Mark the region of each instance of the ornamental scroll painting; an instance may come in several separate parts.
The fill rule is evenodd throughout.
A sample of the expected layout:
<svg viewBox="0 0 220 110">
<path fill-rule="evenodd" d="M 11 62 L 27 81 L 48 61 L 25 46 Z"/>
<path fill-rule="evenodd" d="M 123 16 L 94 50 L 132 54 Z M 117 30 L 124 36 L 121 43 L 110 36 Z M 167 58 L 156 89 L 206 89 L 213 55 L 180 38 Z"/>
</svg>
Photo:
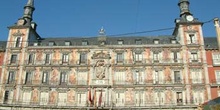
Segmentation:
<svg viewBox="0 0 220 110">
<path fill-rule="evenodd" d="M 106 69 L 104 60 L 98 60 L 96 63 L 95 68 L 96 78 L 101 80 L 105 78 L 105 73 Z"/>
</svg>

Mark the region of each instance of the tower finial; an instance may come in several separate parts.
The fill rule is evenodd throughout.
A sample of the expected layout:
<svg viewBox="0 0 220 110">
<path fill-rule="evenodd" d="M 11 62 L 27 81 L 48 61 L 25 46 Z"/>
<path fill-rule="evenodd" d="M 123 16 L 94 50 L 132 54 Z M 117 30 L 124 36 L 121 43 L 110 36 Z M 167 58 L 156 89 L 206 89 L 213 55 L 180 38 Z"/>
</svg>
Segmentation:
<svg viewBox="0 0 220 110">
<path fill-rule="evenodd" d="M 178 6 L 180 7 L 180 17 L 183 17 L 185 15 L 192 15 L 190 12 L 189 8 L 189 4 L 190 4 L 189 0 L 179 0 Z"/>
<path fill-rule="evenodd" d="M 99 31 L 99 35 L 102 36 L 104 35 L 105 37 L 105 29 L 102 27 Z"/>
<path fill-rule="evenodd" d="M 24 13 L 23 17 L 26 21 L 26 22 L 30 24 L 32 20 L 33 11 L 35 10 L 34 5 L 34 0 L 28 0 L 27 4 L 24 6 Z"/>
</svg>

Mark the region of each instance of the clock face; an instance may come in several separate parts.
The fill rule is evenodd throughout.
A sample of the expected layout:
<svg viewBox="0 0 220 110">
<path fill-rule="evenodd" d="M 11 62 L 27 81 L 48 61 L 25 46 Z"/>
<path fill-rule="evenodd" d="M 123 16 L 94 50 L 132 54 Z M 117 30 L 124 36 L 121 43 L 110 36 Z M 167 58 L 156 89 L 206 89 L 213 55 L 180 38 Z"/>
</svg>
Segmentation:
<svg viewBox="0 0 220 110">
<path fill-rule="evenodd" d="M 192 15 L 187 15 L 189 16 L 186 16 L 187 21 L 193 21 L 193 19 L 194 19 Z"/>
</svg>

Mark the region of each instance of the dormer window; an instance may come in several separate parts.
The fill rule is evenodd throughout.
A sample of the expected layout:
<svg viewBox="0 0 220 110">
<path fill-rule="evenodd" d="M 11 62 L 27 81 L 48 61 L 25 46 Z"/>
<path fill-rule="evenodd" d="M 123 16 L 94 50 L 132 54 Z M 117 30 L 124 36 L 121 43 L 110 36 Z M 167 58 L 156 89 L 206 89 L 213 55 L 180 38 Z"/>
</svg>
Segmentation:
<svg viewBox="0 0 220 110">
<path fill-rule="evenodd" d="M 82 45 L 84 46 L 88 45 L 88 42 L 86 41 L 82 41 Z"/>
<path fill-rule="evenodd" d="M 142 43 L 141 39 L 136 39 L 135 42 L 136 45 L 141 45 Z"/>
<path fill-rule="evenodd" d="M 155 43 L 153 44 L 159 44 L 159 40 L 157 39 L 156 38 L 153 42 Z"/>
<path fill-rule="evenodd" d="M 124 41 L 122 40 L 118 40 L 118 45 L 123 45 L 124 43 Z"/>
<path fill-rule="evenodd" d="M 171 43 L 174 44 L 176 44 L 176 40 L 175 39 L 171 39 Z"/>
<path fill-rule="evenodd" d="M 49 44 L 49 46 L 54 46 L 54 42 L 52 41 L 50 41 Z"/>
<path fill-rule="evenodd" d="M 65 41 L 65 46 L 70 46 L 70 42 L 69 41 Z"/>
<path fill-rule="evenodd" d="M 32 45 L 37 46 L 38 46 L 38 43 L 36 42 Z"/>
</svg>

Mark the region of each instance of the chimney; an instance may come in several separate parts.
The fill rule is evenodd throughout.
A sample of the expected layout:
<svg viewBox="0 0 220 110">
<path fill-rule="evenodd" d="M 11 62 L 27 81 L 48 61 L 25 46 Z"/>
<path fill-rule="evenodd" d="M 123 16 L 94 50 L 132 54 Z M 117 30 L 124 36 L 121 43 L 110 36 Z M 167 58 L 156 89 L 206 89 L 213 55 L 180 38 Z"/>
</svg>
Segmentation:
<svg viewBox="0 0 220 110">
<path fill-rule="evenodd" d="M 216 30 L 217 36 L 218 48 L 220 51 L 220 29 L 219 18 L 214 18 L 214 23 Z"/>
</svg>

